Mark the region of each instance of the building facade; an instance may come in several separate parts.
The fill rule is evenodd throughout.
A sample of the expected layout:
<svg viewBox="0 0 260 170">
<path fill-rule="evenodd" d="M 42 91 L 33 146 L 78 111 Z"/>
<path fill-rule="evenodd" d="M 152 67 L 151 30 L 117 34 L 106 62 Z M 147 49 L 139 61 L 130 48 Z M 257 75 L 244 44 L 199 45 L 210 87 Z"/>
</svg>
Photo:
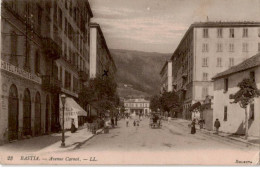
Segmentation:
<svg viewBox="0 0 260 170">
<path fill-rule="evenodd" d="M 260 23 L 256 22 L 205 22 L 201 23 L 196 23 L 192 24 L 185 34 L 172 56 L 172 62 L 173 88 L 178 94 L 183 103 L 183 111 L 179 116 L 187 119 L 191 119 L 191 113 L 188 111 L 191 105 L 199 101 L 203 101 L 207 95 L 213 96 L 213 83 L 211 79 L 214 75 L 231 67 L 239 63 L 260 51 Z"/>
<path fill-rule="evenodd" d="M 150 114 L 150 101 L 146 100 L 142 98 L 138 99 L 125 99 L 124 102 L 124 106 L 127 113 L 131 114 L 135 113 L 133 114 L 142 115 L 146 115 Z"/>
<path fill-rule="evenodd" d="M 218 118 L 221 124 L 220 131 L 230 133 L 241 134 L 245 134 L 245 110 L 240 107 L 239 103 L 235 104 L 231 104 L 232 99 L 229 99 L 230 94 L 234 94 L 240 89 L 237 86 L 239 82 L 246 78 L 250 78 L 255 81 L 257 88 L 260 89 L 260 53 L 231 68 L 225 71 L 220 73 L 213 77 L 214 83 L 214 88 L 213 121 Z M 254 99 L 254 101 L 249 105 L 247 109 L 249 124 L 249 129 L 248 133 L 252 136 L 259 136 L 260 126 L 260 97 Z"/>
<path fill-rule="evenodd" d="M 37 136 L 56 131 L 60 128 L 59 121 L 59 96 L 62 93 L 77 100 L 78 93 L 78 89 L 83 86 L 87 79 L 89 72 L 89 20 L 93 16 L 89 4 L 87 0 L 70 1 L 68 0 L 64 1 L 48 0 L 42 1 L 38 0 L 32 1 L 3 0 L 1 11 L 1 32 L 2 36 L 1 57 L 1 85 L 1 110 L 0 114 L 1 118 L 0 139 L 1 143 L 7 142 L 32 136 Z"/>
<path fill-rule="evenodd" d="M 172 62 L 170 61 L 166 61 L 160 73 L 161 81 L 161 93 L 166 92 L 164 91 L 168 92 L 171 92 L 173 90 L 172 81 Z"/>
<path fill-rule="evenodd" d="M 101 28 L 99 24 L 95 23 L 91 23 L 90 26 L 90 78 L 94 78 L 98 76 L 102 76 L 104 74 L 111 76 L 114 78 L 115 78 L 116 70 L 117 70 L 115 65 L 113 57 L 112 57 L 108 48 Z"/>
</svg>

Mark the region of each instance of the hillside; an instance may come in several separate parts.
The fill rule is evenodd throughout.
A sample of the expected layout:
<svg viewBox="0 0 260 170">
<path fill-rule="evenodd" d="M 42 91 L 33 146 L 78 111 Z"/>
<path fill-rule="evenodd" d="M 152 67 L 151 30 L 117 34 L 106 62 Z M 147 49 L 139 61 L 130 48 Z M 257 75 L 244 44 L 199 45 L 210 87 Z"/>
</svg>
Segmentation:
<svg viewBox="0 0 260 170">
<path fill-rule="evenodd" d="M 166 60 L 170 58 L 171 54 L 167 54 L 147 52 L 136 51 L 124 50 L 117 50 L 113 49 L 109 51 L 114 58 L 117 69 L 117 79 L 118 83 L 127 84 L 131 84 L 135 90 L 151 95 L 158 93 L 160 88 L 160 77 L 159 73 Z M 121 93 L 124 91 L 123 88 L 119 88 Z"/>
</svg>

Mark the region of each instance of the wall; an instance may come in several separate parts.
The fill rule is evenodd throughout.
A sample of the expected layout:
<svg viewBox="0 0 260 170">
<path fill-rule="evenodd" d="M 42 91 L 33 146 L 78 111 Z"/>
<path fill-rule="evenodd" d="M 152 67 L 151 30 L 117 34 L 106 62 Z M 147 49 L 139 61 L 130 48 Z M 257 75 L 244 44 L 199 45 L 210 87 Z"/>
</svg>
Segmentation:
<svg viewBox="0 0 260 170">
<path fill-rule="evenodd" d="M 214 121 L 217 117 L 218 118 L 221 124 L 220 131 L 222 131 L 230 133 L 244 133 L 244 127 L 245 111 L 238 105 L 240 104 L 232 104 L 229 102 L 233 101 L 229 99 L 229 95 L 232 94 L 236 93 L 239 89 L 236 85 L 240 82 L 245 78 L 249 78 L 249 74 L 251 70 L 255 70 L 255 75 L 260 75 L 260 67 L 256 68 L 258 69 L 253 69 L 238 73 L 235 74 L 228 77 L 229 79 L 229 87 L 228 91 L 224 93 L 223 88 L 224 90 L 224 80 L 223 78 L 219 79 L 214 82 L 214 94 L 213 115 L 213 119 Z M 253 121 L 250 121 L 249 126 L 249 135 L 255 136 L 259 136 L 260 126 L 260 97 L 256 98 L 254 102 L 255 106 L 255 117 Z M 227 121 L 224 121 L 224 106 L 227 106 Z M 255 76 L 258 89 L 260 89 L 260 78 L 259 76 Z M 248 112 L 249 114 L 249 110 L 248 108 Z"/>
<path fill-rule="evenodd" d="M 258 31 L 259 27 L 244 27 L 248 29 L 248 38 L 242 38 L 243 32 L 243 27 L 222 27 L 222 38 L 217 38 L 217 29 L 221 27 L 212 27 L 208 29 L 209 38 L 203 38 L 203 28 L 194 28 L 194 52 L 195 50 L 194 57 L 194 70 L 193 75 L 194 73 L 193 81 L 198 82 L 203 82 L 201 83 L 195 83 L 194 91 L 194 95 L 193 100 L 201 100 L 202 92 L 202 87 L 208 87 L 208 91 L 209 95 L 213 95 L 213 87 L 212 89 L 213 84 L 203 83 L 207 81 L 203 81 L 203 73 L 208 73 L 208 83 L 214 75 L 215 76 L 218 73 L 230 68 L 229 63 L 229 58 L 234 58 L 234 66 L 246 59 L 254 55 L 258 52 L 258 43 L 260 43 L 260 37 L 258 37 Z M 229 37 L 229 29 L 234 28 L 235 35 L 234 39 Z M 202 67 L 203 58 L 208 57 L 208 67 Z M 244 43 L 248 43 L 248 52 L 243 52 L 242 49 L 243 49 L 242 44 Z M 208 44 L 208 52 L 202 52 L 203 43 Z M 222 66 L 217 68 L 217 59 L 218 57 L 222 58 Z M 217 44 L 222 44 L 222 52 L 217 52 Z M 234 52 L 229 52 L 229 44 L 234 44 Z"/>
<path fill-rule="evenodd" d="M 96 75 L 96 73 L 97 69 L 96 71 L 97 59 L 97 29 L 95 28 L 91 28 L 90 31 L 90 78 L 94 78 Z"/>
</svg>

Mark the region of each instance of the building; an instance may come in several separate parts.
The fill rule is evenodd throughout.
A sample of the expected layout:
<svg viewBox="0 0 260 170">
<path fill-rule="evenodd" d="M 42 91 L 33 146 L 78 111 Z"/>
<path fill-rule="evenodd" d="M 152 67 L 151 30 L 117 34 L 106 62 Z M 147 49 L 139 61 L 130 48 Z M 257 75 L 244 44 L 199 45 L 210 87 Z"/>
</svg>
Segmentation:
<svg viewBox="0 0 260 170">
<path fill-rule="evenodd" d="M 161 93 L 166 92 L 164 91 L 168 92 L 171 92 L 173 90 L 172 81 L 172 62 L 170 61 L 166 61 L 160 73 L 161 79 Z"/>
<path fill-rule="evenodd" d="M 132 113 L 139 115 L 139 114 L 143 115 L 147 115 L 150 114 L 150 101 L 146 100 L 142 98 L 138 98 L 134 99 L 125 99 L 124 102 L 124 106 L 127 113 L 132 114 L 134 114 Z"/>
<path fill-rule="evenodd" d="M 91 23 L 90 26 L 90 78 L 94 78 L 98 76 L 102 76 L 103 74 L 111 76 L 115 78 L 116 70 L 117 70 L 113 59 L 107 46 L 106 41 L 103 34 L 102 30 L 99 24 L 95 23 Z"/>
<path fill-rule="evenodd" d="M 244 134 L 245 132 L 245 110 L 241 108 L 239 104 L 231 104 L 232 99 L 229 99 L 230 94 L 234 94 L 240 89 L 237 86 L 239 82 L 246 78 L 250 78 L 254 80 L 256 84 L 258 89 L 260 89 L 260 53 L 256 55 L 229 69 L 225 71 L 220 73 L 213 77 L 214 83 L 214 89 L 213 120 L 218 118 L 221 124 L 220 131 L 229 133 Z M 249 135 L 254 136 L 259 136 L 260 126 L 260 97 L 254 99 L 253 103 L 248 106 L 249 130 Z"/>
<path fill-rule="evenodd" d="M 223 71 L 239 63 L 260 51 L 260 22 L 201 22 L 192 24 L 187 31 L 171 57 L 173 72 L 172 70 L 173 80 L 173 88 L 178 94 L 183 103 L 183 111 L 179 116 L 187 119 L 191 119 L 191 113 L 188 111 L 191 105 L 199 101 L 203 101 L 207 95 L 213 96 L 213 83 L 210 79 L 218 73 Z"/>
<path fill-rule="evenodd" d="M 59 97 L 62 92 L 74 100 L 77 100 L 78 94 L 78 89 L 82 87 L 88 78 L 89 72 L 89 20 L 93 16 L 89 4 L 87 0 L 59 1 L 48 0 L 42 1 L 38 0 L 32 1 L 3 0 L 1 8 L 1 36 L 2 40 L 1 53 L 1 70 L 0 74 L 1 98 L 0 124 L 2 125 L 0 129 L 0 142 L 2 143 L 32 136 L 36 136 L 56 131 L 60 128 L 59 118 Z"/>
</svg>

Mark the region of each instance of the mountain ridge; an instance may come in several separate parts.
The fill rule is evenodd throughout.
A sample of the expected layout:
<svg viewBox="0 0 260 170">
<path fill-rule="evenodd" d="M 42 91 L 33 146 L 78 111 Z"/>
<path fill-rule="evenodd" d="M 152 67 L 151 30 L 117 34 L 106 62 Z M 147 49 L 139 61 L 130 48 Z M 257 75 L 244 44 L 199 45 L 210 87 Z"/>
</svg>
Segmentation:
<svg viewBox="0 0 260 170">
<path fill-rule="evenodd" d="M 137 51 L 133 50 L 115 49 L 110 49 L 110 52 L 114 59 L 115 63 L 117 67 L 117 83 L 125 84 L 129 84 L 133 85 L 133 89 L 141 92 L 140 94 L 144 93 L 150 96 L 159 93 L 160 85 L 160 76 L 159 74 L 165 62 L 170 58 L 172 54 L 165 53 L 151 52 Z M 124 91 L 121 86 L 120 91 L 122 92 Z"/>
</svg>

